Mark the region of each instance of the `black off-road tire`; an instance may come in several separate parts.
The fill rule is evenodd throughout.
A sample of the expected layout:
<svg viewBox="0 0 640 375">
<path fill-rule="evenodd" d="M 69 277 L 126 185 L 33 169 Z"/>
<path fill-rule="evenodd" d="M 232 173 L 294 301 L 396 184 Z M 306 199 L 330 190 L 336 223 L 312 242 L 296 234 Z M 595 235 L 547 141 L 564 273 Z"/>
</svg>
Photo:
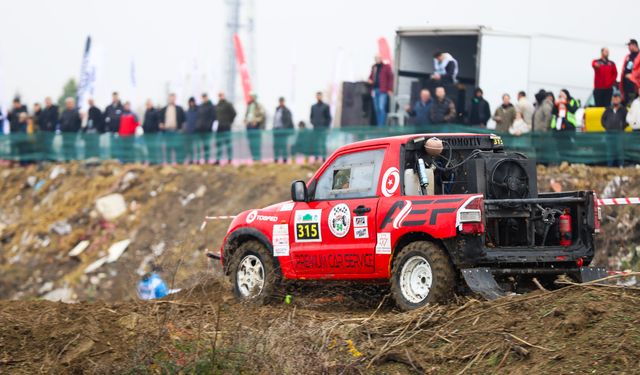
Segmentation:
<svg viewBox="0 0 640 375">
<path fill-rule="evenodd" d="M 405 311 L 415 309 L 424 306 L 429 303 L 444 303 L 448 301 L 453 297 L 455 285 L 455 272 L 445 251 L 439 246 L 431 242 L 425 241 L 417 241 L 409 244 L 400 250 L 395 256 L 391 277 L 391 293 L 398 308 Z M 432 279 L 432 283 L 427 296 L 418 302 L 412 302 L 404 295 L 401 286 L 401 275 L 403 268 L 409 260 L 417 256 L 424 258 L 428 263 L 431 269 Z"/>
<path fill-rule="evenodd" d="M 281 283 L 281 278 L 279 270 L 276 266 L 273 258 L 269 253 L 266 247 L 258 241 L 248 241 L 241 244 L 234 252 L 229 267 L 229 275 L 233 286 L 233 290 L 235 297 L 244 302 L 248 302 L 258 305 L 262 305 L 271 301 L 277 289 Z M 253 255 L 261 262 L 264 273 L 264 285 L 257 295 L 248 297 L 241 293 L 238 278 L 238 270 L 242 262 L 246 257 Z"/>
</svg>

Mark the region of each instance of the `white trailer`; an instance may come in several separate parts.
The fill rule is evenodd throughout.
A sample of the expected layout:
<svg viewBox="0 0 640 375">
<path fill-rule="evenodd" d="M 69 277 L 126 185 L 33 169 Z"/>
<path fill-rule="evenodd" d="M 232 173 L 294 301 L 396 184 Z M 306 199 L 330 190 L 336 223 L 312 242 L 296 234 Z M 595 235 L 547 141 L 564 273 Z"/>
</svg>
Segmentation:
<svg viewBox="0 0 640 375">
<path fill-rule="evenodd" d="M 543 34 L 528 35 L 496 30 L 482 26 L 448 27 L 429 27 L 399 28 L 396 33 L 394 74 L 395 72 L 395 102 L 400 111 L 416 97 L 418 88 L 424 87 L 434 69 L 433 54 L 437 51 L 449 52 L 459 63 L 458 79 L 465 88 L 467 106 L 475 87 L 481 87 L 492 111 L 501 104 L 502 93 L 509 93 L 515 103 L 515 95 L 522 89 L 533 102 L 535 93 L 542 88 L 557 94 L 562 87 L 568 89 L 572 95 L 585 103 L 591 95 L 593 82 L 592 60 L 599 57 L 601 47 L 610 47 L 612 57 L 619 65 L 626 54 L 626 47 L 621 43 L 614 44 Z"/>
</svg>

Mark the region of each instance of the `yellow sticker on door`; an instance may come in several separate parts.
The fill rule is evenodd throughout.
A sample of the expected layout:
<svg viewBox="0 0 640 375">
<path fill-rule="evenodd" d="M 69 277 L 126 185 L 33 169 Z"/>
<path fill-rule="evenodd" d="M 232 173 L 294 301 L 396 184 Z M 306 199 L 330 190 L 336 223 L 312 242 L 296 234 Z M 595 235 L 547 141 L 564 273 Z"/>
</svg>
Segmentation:
<svg viewBox="0 0 640 375">
<path fill-rule="evenodd" d="M 321 208 L 314 210 L 299 210 L 295 212 L 294 228 L 295 230 L 295 242 L 321 242 L 320 220 L 322 212 Z"/>
</svg>

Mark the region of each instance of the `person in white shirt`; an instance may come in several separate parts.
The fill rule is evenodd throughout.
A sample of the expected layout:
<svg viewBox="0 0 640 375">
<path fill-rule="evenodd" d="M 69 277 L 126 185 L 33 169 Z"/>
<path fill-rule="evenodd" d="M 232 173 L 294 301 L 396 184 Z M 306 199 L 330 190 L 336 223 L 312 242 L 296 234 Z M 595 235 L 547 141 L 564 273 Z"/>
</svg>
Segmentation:
<svg viewBox="0 0 640 375">
<path fill-rule="evenodd" d="M 516 104 L 515 104 L 517 111 L 521 113 L 524 121 L 530 126 L 532 125 L 532 120 L 535 109 L 533 105 L 528 99 L 524 91 L 520 91 L 517 97 L 518 99 Z"/>
<path fill-rule="evenodd" d="M 510 134 L 516 136 L 520 136 L 531 131 L 531 125 L 527 124 L 524 119 L 522 112 L 516 112 L 516 116 L 514 121 L 508 130 Z"/>
<path fill-rule="evenodd" d="M 630 125 L 634 132 L 640 132 L 640 95 L 635 98 L 632 102 L 629 110 L 626 117 L 626 122 Z M 640 94 L 640 87 L 638 91 Z"/>
</svg>

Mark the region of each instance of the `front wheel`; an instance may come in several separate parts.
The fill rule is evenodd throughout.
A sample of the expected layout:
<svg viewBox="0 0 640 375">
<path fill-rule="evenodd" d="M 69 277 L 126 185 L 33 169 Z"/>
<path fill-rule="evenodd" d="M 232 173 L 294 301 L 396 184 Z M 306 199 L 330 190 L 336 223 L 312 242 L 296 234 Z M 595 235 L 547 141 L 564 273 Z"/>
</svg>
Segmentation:
<svg viewBox="0 0 640 375">
<path fill-rule="evenodd" d="M 430 303 L 444 303 L 452 297 L 455 284 L 455 273 L 444 250 L 432 242 L 424 241 L 418 241 L 409 244 L 399 251 L 394 262 L 391 278 L 391 292 L 398 307 L 403 310 L 409 310 L 418 308 Z"/>
<path fill-rule="evenodd" d="M 233 255 L 233 261 L 230 268 L 230 274 L 235 296 L 239 299 L 256 303 L 261 304 L 267 303 L 272 297 L 280 279 L 273 260 L 264 245 L 256 241 L 248 241 L 239 246 Z"/>
</svg>

